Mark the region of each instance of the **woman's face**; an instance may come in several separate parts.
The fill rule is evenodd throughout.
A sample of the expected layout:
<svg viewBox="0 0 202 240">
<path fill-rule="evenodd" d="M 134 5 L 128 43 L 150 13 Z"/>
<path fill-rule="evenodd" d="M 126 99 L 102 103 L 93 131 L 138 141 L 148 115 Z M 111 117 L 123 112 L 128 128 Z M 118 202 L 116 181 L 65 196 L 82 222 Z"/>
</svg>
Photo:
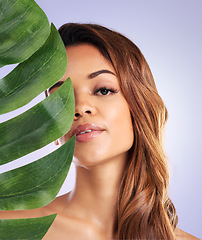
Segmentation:
<svg viewBox="0 0 202 240">
<path fill-rule="evenodd" d="M 134 139 L 132 122 L 128 105 L 122 94 L 119 83 L 112 66 L 101 54 L 97 48 L 89 44 L 79 44 L 81 45 L 71 46 L 66 48 L 67 53 L 68 65 L 65 75 L 59 82 L 63 82 L 70 76 L 73 85 L 75 96 L 75 115 L 73 123 L 69 132 L 58 140 L 59 144 L 63 144 L 69 140 L 74 135 L 76 135 L 76 140 L 74 156 L 74 162 L 79 165 L 88 166 L 100 163 L 106 161 L 119 158 L 124 161 L 126 160 L 128 150 L 131 148 Z M 50 93 L 57 89 L 59 84 L 56 84 L 56 87 L 51 89 Z"/>
</svg>

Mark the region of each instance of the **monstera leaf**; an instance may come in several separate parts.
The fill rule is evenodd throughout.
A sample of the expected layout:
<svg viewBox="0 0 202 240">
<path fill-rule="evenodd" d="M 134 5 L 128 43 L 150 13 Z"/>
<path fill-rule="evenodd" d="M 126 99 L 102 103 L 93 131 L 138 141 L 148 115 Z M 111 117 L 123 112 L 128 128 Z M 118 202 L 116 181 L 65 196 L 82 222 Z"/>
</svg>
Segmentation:
<svg viewBox="0 0 202 240">
<path fill-rule="evenodd" d="M 17 67 L 1 80 L 0 78 L 0 114 L 7 113 L 25 105 L 42 92 L 51 86 L 63 76 L 66 70 L 67 61 L 65 48 L 59 35 L 53 24 L 49 25 L 47 17 L 34 0 L 0 0 L 0 67 L 10 64 L 18 63 Z M 10 162 L 27 154 L 41 148 L 65 134 L 70 129 L 74 114 L 74 97 L 73 88 L 70 79 L 67 79 L 61 87 L 47 98 L 23 113 L 11 119 L 0 124 L 0 165 Z M 55 198 L 61 187 L 65 179 L 69 169 L 73 155 L 75 138 L 73 137 L 64 145 L 48 155 L 24 166 L 1 174 L 0 177 L 0 210 L 21 210 L 38 208 L 48 204 Z M 40 218 L 18 219 L 0 219 L 0 239 L 42 239 L 55 218 L 55 215 L 51 215 Z"/>
</svg>

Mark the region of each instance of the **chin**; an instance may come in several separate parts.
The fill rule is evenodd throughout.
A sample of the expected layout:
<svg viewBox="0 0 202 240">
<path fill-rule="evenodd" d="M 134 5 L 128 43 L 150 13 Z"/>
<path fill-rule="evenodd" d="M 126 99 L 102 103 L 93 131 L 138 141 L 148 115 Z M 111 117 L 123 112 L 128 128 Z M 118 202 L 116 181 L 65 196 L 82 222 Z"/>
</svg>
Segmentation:
<svg viewBox="0 0 202 240">
<path fill-rule="evenodd" d="M 73 159 L 73 163 L 77 166 L 79 166 L 87 168 L 93 166 L 98 165 L 106 161 L 102 159 L 98 159 L 90 157 L 89 158 L 85 156 L 83 159 L 83 157 L 81 158 L 74 157 Z"/>
<path fill-rule="evenodd" d="M 120 164 L 121 162 L 121 166 L 126 160 L 128 155 L 127 152 L 123 152 L 125 153 L 120 153 L 116 155 L 110 155 L 100 154 L 96 156 L 95 154 L 91 155 L 75 156 L 74 155 L 73 162 L 76 166 L 79 166 L 87 168 L 95 166 L 100 166 L 104 164 Z M 93 155 L 93 159 L 92 157 Z"/>
</svg>

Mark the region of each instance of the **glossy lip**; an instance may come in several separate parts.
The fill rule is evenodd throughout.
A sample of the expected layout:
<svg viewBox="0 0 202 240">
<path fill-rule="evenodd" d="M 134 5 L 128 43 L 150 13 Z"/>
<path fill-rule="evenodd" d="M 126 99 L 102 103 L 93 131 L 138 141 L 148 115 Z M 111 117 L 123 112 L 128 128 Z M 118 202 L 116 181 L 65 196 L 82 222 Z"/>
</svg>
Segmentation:
<svg viewBox="0 0 202 240">
<path fill-rule="evenodd" d="M 76 135 L 76 141 L 79 142 L 85 142 L 89 141 L 94 138 L 96 137 L 104 131 L 105 131 L 104 129 L 94 124 L 88 123 L 84 123 L 86 124 L 79 125 L 73 130 L 72 134 L 73 135 L 71 136 Z M 85 131 L 88 131 L 91 130 L 91 132 L 87 132 Z M 80 133 L 85 132 L 87 133 L 85 133 L 82 134 Z"/>
</svg>

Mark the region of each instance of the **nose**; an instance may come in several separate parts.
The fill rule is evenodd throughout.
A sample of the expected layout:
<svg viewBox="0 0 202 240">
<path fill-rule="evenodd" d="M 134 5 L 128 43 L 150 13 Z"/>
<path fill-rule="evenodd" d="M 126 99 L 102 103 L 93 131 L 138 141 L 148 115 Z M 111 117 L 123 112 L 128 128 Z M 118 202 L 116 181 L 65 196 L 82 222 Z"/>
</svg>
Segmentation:
<svg viewBox="0 0 202 240">
<path fill-rule="evenodd" d="M 90 96 L 82 95 L 81 94 L 77 95 L 75 93 L 75 113 L 74 120 L 77 120 L 82 117 L 88 115 L 88 116 L 92 116 L 96 113 L 96 109 L 93 102 L 92 103 L 92 99 L 90 99 Z"/>
</svg>

